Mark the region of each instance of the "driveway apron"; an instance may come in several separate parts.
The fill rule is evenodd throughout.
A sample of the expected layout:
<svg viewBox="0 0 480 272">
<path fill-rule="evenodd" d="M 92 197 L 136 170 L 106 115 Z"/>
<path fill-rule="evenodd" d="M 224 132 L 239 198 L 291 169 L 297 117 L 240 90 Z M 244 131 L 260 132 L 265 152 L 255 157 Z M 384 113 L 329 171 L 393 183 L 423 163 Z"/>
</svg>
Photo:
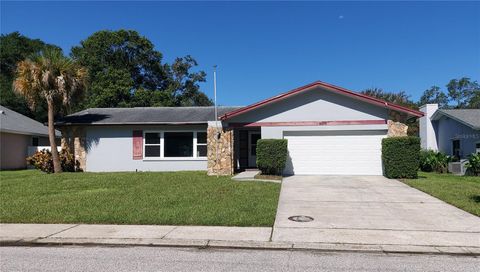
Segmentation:
<svg viewBox="0 0 480 272">
<path fill-rule="evenodd" d="M 272 237 L 273 241 L 362 244 L 387 245 L 455 246 L 467 246 L 480 247 L 480 218 L 457 208 L 395 180 L 391 180 L 381 176 L 292 176 L 284 179 L 282 185 L 278 208 Z M 301 215 L 312 217 L 313 221 L 305 222 L 294 222 L 289 217 Z"/>
</svg>

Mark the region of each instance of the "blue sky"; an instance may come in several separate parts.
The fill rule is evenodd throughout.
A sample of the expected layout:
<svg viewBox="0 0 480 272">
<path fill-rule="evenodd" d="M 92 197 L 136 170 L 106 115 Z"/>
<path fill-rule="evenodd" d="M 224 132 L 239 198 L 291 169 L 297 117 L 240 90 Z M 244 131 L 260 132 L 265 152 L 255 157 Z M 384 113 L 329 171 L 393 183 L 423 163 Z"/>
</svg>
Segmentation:
<svg viewBox="0 0 480 272">
<path fill-rule="evenodd" d="M 202 90 L 213 98 L 212 65 L 218 64 L 218 103 L 225 105 L 246 105 L 311 82 L 320 80 L 357 91 L 372 87 L 378 87 L 388 91 L 404 90 L 416 99 L 430 86 L 437 85 L 443 88 L 450 79 L 465 76 L 480 80 L 480 2 L 222 2 L 9 2 L 1 1 L 1 34 L 18 31 L 27 36 L 40 39 L 60 46 L 68 53 L 72 47 L 97 30 L 134 29 L 151 40 L 167 62 L 178 56 L 191 55 L 199 61 L 199 68 L 208 73 L 208 82 L 201 85 Z"/>
</svg>

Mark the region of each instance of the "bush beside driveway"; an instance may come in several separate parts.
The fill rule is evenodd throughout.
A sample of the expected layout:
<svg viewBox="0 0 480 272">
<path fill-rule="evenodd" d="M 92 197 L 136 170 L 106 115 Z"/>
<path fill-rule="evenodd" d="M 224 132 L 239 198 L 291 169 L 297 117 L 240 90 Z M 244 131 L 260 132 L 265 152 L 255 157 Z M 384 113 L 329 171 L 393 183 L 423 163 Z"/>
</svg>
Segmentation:
<svg viewBox="0 0 480 272">
<path fill-rule="evenodd" d="M 435 173 L 419 172 L 418 179 L 408 179 L 403 181 L 412 187 L 413 187 L 431 195 L 448 203 L 459 208 L 478 216 L 480 216 L 480 177 L 468 176 L 457 176 L 450 174 L 441 174 Z"/>
<path fill-rule="evenodd" d="M 116 173 L 77 173 L 47 174 L 34 170 L 0 172 L 0 222 L 5 223 L 69 223 L 183 225 L 272 226 L 274 222 L 280 188 L 280 184 L 251 182 L 234 182 L 228 177 L 208 177 L 205 172 L 162 172 Z"/>
</svg>

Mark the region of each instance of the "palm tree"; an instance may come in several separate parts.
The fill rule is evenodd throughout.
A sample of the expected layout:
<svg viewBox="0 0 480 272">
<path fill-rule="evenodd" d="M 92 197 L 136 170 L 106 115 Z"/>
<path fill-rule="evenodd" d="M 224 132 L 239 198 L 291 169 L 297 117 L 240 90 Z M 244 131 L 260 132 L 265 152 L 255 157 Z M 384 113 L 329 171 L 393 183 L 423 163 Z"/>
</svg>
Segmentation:
<svg viewBox="0 0 480 272">
<path fill-rule="evenodd" d="M 48 131 L 55 174 L 56 173 L 62 172 L 57 146 L 55 139 L 54 116 L 58 114 L 66 113 L 70 110 L 70 106 L 82 98 L 86 87 L 88 74 L 86 69 L 82 67 L 75 61 L 63 55 L 61 51 L 57 49 L 47 49 L 39 54 L 20 62 L 17 64 L 16 77 L 13 83 L 14 91 L 25 97 L 29 106 L 33 111 L 42 101 L 46 101 L 48 108 Z"/>
</svg>

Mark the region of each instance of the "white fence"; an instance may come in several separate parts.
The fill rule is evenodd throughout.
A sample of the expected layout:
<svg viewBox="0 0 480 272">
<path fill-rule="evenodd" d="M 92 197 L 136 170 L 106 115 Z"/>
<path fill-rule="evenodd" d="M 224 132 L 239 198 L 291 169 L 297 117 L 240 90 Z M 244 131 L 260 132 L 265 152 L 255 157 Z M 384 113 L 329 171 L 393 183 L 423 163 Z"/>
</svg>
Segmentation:
<svg viewBox="0 0 480 272">
<path fill-rule="evenodd" d="M 51 147 L 49 146 L 28 146 L 28 150 L 27 153 L 28 157 L 33 155 L 34 153 L 38 151 L 45 150 L 51 151 Z M 61 146 L 58 146 L 57 149 L 60 153 L 61 149 Z"/>
</svg>

